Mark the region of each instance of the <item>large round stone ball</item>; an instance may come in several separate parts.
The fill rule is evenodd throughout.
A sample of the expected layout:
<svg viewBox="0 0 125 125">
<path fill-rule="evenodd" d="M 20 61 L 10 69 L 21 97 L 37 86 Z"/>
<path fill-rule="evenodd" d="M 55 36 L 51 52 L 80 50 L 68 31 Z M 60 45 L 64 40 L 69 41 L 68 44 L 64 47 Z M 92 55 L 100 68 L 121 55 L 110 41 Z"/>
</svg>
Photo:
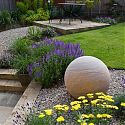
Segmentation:
<svg viewBox="0 0 125 125">
<path fill-rule="evenodd" d="M 78 98 L 79 96 L 84 95 L 88 93 L 102 92 L 106 92 L 108 90 L 109 86 L 110 79 L 110 75 L 109 71 L 107 67 L 102 61 L 97 58 L 90 56 L 83 56 L 76 59 L 70 63 L 66 70 L 64 78 L 65 84 L 68 91 L 74 98 Z"/>
</svg>

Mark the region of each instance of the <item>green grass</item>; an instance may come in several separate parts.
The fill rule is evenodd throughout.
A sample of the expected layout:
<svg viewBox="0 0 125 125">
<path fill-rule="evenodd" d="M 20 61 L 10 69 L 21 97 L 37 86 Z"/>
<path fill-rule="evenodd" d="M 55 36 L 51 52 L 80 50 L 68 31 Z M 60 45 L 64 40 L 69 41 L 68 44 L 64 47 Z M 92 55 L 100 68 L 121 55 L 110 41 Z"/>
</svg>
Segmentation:
<svg viewBox="0 0 125 125">
<path fill-rule="evenodd" d="M 56 39 L 67 42 L 78 43 L 80 43 L 81 48 L 84 50 L 85 54 L 85 55 L 94 56 L 102 60 L 109 68 L 124 69 L 125 69 L 125 23 L 122 23 L 115 25 L 101 29 L 94 30 L 85 32 L 77 33 L 68 35 L 64 35 L 59 37 L 56 37 Z"/>
</svg>

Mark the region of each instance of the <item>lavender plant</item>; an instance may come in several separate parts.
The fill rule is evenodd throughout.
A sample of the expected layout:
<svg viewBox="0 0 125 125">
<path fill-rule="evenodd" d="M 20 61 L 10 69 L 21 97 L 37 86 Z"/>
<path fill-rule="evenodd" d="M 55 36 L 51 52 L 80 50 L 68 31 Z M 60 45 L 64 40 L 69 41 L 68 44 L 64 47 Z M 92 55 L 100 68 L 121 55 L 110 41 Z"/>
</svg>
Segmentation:
<svg viewBox="0 0 125 125">
<path fill-rule="evenodd" d="M 40 58 L 28 66 L 28 71 L 31 76 L 37 81 L 41 82 L 44 88 L 45 87 L 49 87 L 57 83 L 58 83 L 59 80 L 63 78 L 65 71 L 70 62 L 77 58 L 81 56 L 83 56 L 83 50 L 81 49 L 79 44 L 65 43 L 64 42 L 50 39 L 47 39 L 47 38 L 40 44 L 33 47 L 39 48 L 41 46 L 52 46 L 52 50 L 45 54 Z"/>
</svg>

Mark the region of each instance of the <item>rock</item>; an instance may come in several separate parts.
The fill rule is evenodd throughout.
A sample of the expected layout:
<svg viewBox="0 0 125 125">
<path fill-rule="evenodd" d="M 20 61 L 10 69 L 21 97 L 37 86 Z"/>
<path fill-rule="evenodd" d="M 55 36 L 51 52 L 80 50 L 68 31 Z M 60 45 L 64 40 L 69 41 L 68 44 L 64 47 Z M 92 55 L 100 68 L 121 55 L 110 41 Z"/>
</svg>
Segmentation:
<svg viewBox="0 0 125 125">
<path fill-rule="evenodd" d="M 108 90 L 110 81 L 110 74 L 108 69 L 106 65 L 100 60 L 94 57 L 90 56 L 84 56 L 76 59 L 70 63 L 66 70 L 64 78 L 65 84 L 68 91 L 74 98 L 78 98 L 79 96 L 84 95 L 88 93 L 102 92 L 106 92 Z"/>
</svg>

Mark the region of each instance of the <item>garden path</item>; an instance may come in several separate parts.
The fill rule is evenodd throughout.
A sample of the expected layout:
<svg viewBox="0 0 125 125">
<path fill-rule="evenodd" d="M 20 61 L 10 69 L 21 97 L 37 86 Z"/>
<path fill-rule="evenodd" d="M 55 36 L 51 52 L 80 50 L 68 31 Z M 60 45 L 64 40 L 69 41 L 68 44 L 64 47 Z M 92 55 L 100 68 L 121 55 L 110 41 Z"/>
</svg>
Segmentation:
<svg viewBox="0 0 125 125">
<path fill-rule="evenodd" d="M 18 38 L 23 37 L 26 35 L 28 28 L 29 27 L 21 27 L 23 28 L 18 28 L 5 31 L 1 32 L 0 33 L 0 54 L 10 46 L 12 42 L 13 41 Z"/>
</svg>

